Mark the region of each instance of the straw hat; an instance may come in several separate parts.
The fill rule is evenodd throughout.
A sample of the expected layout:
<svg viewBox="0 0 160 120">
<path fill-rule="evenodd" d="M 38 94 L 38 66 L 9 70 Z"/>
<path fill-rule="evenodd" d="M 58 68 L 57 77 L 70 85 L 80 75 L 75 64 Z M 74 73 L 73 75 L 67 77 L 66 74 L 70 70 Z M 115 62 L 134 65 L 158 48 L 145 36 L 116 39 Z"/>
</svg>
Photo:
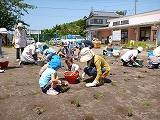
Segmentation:
<svg viewBox="0 0 160 120">
<path fill-rule="evenodd" d="M 0 28 L 0 33 L 7 34 L 8 33 L 6 28 Z"/>
<path fill-rule="evenodd" d="M 23 27 L 23 24 L 22 23 L 18 23 L 17 27 Z"/>
<path fill-rule="evenodd" d="M 80 57 L 80 62 L 86 62 L 92 59 L 94 55 L 95 55 L 93 51 L 87 47 L 86 47 L 82 49 L 80 53 L 81 59 Z"/>
<path fill-rule="evenodd" d="M 136 49 L 140 52 L 142 52 L 143 51 L 143 47 L 139 47 Z"/>
</svg>

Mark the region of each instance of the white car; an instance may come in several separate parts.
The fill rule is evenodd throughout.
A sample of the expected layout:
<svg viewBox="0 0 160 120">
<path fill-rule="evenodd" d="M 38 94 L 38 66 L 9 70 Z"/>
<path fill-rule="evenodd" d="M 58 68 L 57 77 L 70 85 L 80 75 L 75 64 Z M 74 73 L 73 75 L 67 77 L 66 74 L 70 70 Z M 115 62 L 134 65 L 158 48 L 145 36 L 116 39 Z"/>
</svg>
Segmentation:
<svg viewBox="0 0 160 120">
<path fill-rule="evenodd" d="M 78 35 L 72 35 L 72 39 L 68 39 L 67 34 L 66 36 L 62 36 L 61 39 L 63 43 L 76 42 L 80 40 L 84 40 L 84 38 L 82 36 Z"/>
<path fill-rule="evenodd" d="M 36 42 L 35 41 L 34 38 L 27 38 L 27 44 L 31 44 Z"/>
</svg>

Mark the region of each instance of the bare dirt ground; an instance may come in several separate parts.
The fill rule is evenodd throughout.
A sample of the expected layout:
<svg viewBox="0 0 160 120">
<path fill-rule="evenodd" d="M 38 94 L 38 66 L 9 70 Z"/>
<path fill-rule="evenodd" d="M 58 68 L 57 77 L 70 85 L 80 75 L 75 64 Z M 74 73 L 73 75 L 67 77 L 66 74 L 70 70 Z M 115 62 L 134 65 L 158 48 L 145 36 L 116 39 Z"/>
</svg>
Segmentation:
<svg viewBox="0 0 160 120">
<path fill-rule="evenodd" d="M 0 120 L 66 120 L 122 120 L 126 119 L 131 120 L 160 120 L 160 69 L 147 69 L 144 62 L 144 66 L 142 68 L 138 68 L 132 67 L 133 68 L 125 67 L 121 66 L 122 64 L 119 58 L 109 57 L 105 56 L 106 61 L 110 64 L 111 70 L 109 75 L 102 86 L 89 88 L 85 87 L 85 82 L 81 80 L 81 82 L 77 84 L 69 84 L 70 88 L 68 91 L 55 96 L 49 95 L 42 93 L 38 83 L 39 77 L 38 73 L 40 69 L 40 66 L 34 66 L 30 65 L 21 67 L 18 64 L 15 60 L 15 49 L 11 48 L 2 48 L 5 55 L 5 59 L 9 60 L 9 67 L 5 71 L 5 73 L 0 73 Z M 66 69 L 66 65 L 64 63 L 64 58 L 62 60 L 64 67 L 58 71 L 58 75 L 60 78 L 64 78 L 63 73 Z M 78 61 L 73 61 L 80 66 L 80 73 L 82 73 L 85 64 Z M 138 58 L 147 59 L 147 52 L 143 51 Z M 94 52 L 102 56 L 103 47 L 100 49 L 93 49 Z M 85 81 L 91 80 L 88 76 Z M 54 46 L 55 50 L 59 49 Z M 77 107 L 76 104 L 80 104 Z M 122 50 L 122 55 L 124 52 Z"/>
</svg>

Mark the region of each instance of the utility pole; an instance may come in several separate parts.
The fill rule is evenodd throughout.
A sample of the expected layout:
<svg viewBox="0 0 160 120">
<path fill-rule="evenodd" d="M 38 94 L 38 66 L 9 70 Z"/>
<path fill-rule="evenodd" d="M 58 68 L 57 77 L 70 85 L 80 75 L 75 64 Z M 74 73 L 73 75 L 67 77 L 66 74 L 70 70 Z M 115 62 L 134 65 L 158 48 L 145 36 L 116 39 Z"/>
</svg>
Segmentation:
<svg viewBox="0 0 160 120">
<path fill-rule="evenodd" d="M 136 2 L 139 0 L 134 0 L 134 9 L 136 15 Z"/>
</svg>

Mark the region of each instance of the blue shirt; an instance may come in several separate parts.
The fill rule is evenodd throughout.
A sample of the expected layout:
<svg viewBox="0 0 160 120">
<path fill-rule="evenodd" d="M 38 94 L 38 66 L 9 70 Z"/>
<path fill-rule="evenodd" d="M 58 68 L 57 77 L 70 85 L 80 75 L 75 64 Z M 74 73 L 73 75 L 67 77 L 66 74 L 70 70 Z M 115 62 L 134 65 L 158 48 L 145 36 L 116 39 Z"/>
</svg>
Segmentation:
<svg viewBox="0 0 160 120">
<path fill-rule="evenodd" d="M 42 74 L 39 80 L 39 83 L 40 87 L 43 87 L 48 84 L 48 83 L 51 79 L 52 74 L 54 74 L 56 77 L 57 74 L 55 70 L 51 68 L 47 68 Z"/>
<path fill-rule="evenodd" d="M 53 48 L 49 47 L 49 48 L 44 50 L 43 53 L 43 54 L 47 55 L 51 53 L 56 54 L 56 52 Z"/>
</svg>

